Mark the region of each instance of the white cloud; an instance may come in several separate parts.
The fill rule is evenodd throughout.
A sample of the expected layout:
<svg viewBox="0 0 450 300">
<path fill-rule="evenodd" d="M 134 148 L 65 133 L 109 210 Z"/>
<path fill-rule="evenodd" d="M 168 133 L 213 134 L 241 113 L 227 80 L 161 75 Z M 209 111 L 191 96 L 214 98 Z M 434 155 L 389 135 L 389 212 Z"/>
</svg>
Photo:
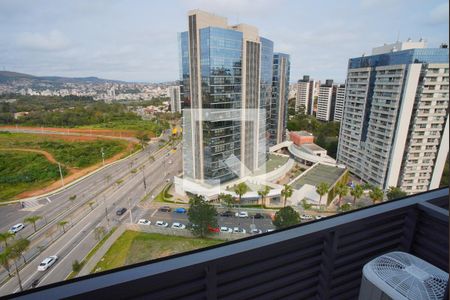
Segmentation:
<svg viewBox="0 0 450 300">
<path fill-rule="evenodd" d="M 44 34 L 40 33 L 35 33 L 27 32 L 19 34 L 17 38 L 17 43 L 18 45 L 27 49 L 53 51 L 66 49 L 70 44 L 69 39 L 61 32 L 57 30 L 53 30 L 48 33 Z"/>
<path fill-rule="evenodd" d="M 228 16 L 234 24 L 239 16 L 243 16 L 252 17 L 258 15 L 263 15 L 269 13 L 278 7 L 277 6 L 283 5 L 282 0 L 277 1 L 269 0 L 193 0 L 184 2 L 192 9 L 196 8 L 218 14 L 222 16 Z M 237 22 L 241 22 L 238 19 Z"/>
<path fill-rule="evenodd" d="M 432 24 L 448 24 L 449 22 L 449 3 L 447 2 L 439 5 L 434 8 L 430 13 L 430 20 Z"/>
</svg>

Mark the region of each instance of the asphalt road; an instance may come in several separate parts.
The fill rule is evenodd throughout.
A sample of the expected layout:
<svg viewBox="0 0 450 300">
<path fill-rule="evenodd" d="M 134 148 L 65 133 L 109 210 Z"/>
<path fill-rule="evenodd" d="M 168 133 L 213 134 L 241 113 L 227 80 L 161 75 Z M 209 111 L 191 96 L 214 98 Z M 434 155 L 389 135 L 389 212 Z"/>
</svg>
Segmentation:
<svg viewBox="0 0 450 300">
<path fill-rule="evenodd" d="M 4 219 L 1 210 L 0 211 L 2 225 L 6 230 L 13 224 L 20 221 L 27 215 L 44 215 L 47 221 L 51 219 L 60 220 L 57 216 L 66 215 L 80 206 L 85 205 L 89 201 L 94 200 L 97 204 L 84 215 L 78 216 L 83 219 L 77 221 L 70 229 L 46 249 L 36 258 L 25 266 L 20 272 L 24 288 L 30 287 L 33 281 L 38 280 L 40 285 L 64 280 L 72 270 L 72 261 L 77 260 L 81 261 L 97 242 L 94 237 L 94 229 L 98 226 L 113 226 L 125 220 L 129 222 L 130 214 L 136 214 L 135 218 L 139 218 L 140 210 L 135 208 L 136 204 L 149 192 L 162 186 L 165 181 L 181 171 L 181 151 L 175 151 L 169 148 L 161 150 L 154 155 L 157 145 L 150 145 L 143 151 L 115 165 L 110 166 L 55 195 L 50 197 L 50 201 L 43 199 L 38 200 L 48 202 L 36 211 L 16 214 L 13 221 Z M 55 265 L 45 272 L 37 272 L 37 265 L 46 257 L 51 255 L 58 255 L 59 259 Z M 0 296 L 18 291 L 17 278 L 12 278 L 0 288 Z M 115 211 L 121 207 L 129 208 L 127 213 L 120 217 L 115 216 Z M 44 236 L 48 225 L 33 236 L 31 240 Z M 80 195 L 76 200 L 80 204 L 74 205 L 67 199 L 74 194 Z M 29 226 L 19 234 L 26 237 L 32 231 L 31 226 Z M 117 179 L 124 180 L 120 185 L 116 184 Z M 11 207 L 6 206 L 6 212 L 11 213 Z M 155 160 L 149 160 L 150 155 L 154 156 Z M 140 170 L 134 173 L 130 171 L 134 169 Z M 161 170 L 166 170 L 162 177 Z M 106 180 L 107 174 L 112 177 Z M 174 162 L 169 165 L 168 160 Z"/>
</svg>

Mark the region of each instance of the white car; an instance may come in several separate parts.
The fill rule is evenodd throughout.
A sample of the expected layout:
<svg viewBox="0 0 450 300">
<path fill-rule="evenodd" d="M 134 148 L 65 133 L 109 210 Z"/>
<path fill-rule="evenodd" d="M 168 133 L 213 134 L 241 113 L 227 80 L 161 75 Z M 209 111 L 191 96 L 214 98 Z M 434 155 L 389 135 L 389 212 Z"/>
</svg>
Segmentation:
<svg viewBox="0 0 450 300">
<path fill-rule="evenodd" d="M 249 216 L 248 213 L 249 212 L 243 211 L 239 212 L 236 212 L 235 215 L 236 217 L 243 218 L 247 218 Z"/>
<path fill-rule="evenodd" d="M 319 220 L 325 217 L 321 215 L 316 215 L 314 218 L 317 220 Z"/>
<path fill-rule="evenodd" d="M 246 231 L 246 230 L 242 228 L 236 227 L 234 227 L 233 230 L 234 233 L 244 233 L 245 235 Z"/>
<path fill-rule="evenodd" d="M 276 229 L 267 229 L 266 232 L 272 232 Z"/>
<path fill-rule="evenodd" d="M 220 232 L 227 233 L 231 233 L 234 231 L 232 230 L 234 229 L 230 228 L 223 226 L 224 227 L 220 227 Z"/>
<path fill-rule="evenodd" d="M 37 269 L 39 271 L 45 271 L 49 268 L 55 263 L 58 258 L 58 256 L 54 255 L 55 256 L 50 256 L 44 259 L 39 265 Z"/>
<path fill-rule="evenodd" d="M 25 225 L 23 223 L 19 223 L 15 225 L 10 228 L 9 232 L 14 234 L 18 232 L 24 228 L 25 228 Z"/>
<path fill-rule="evenodd" d="M 314 218 L 310 215 L 304 214 L 300 216 L 300 219 L 303 220 L 311 220 Z"/>
<path fill-rule="evenodd" d="M 262 232 L 262 230 L 258 229 L 254 228 L 256 229 L 252 229 L 250 233 L 253 234 L 261 234 Z"/>
<path fill-rule="evenodd" d="M 168 227 L 169 224 L 167 222 L 161 221 L 157 221 L 155 224 L 156 226 L 161 227 Z"/>
<path fill-rule="evenodd" d="M 139 225 L 151 225 L 151 222 L 149 220 L 143 219 L 138 219 L 140 220 L 136 223 Z"/>
<path fill-rule="evenodd" d="M 174 229 L 185 229 L 186 227 L 185 225 L 177 222 L 176 222 L 172 224 L 171 228 Z"/>
</svg>

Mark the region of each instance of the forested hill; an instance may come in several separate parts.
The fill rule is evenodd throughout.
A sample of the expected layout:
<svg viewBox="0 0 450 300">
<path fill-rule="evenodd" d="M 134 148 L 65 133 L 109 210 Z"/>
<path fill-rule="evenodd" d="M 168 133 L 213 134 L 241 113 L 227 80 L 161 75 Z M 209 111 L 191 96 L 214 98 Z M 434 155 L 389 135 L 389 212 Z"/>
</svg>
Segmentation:
<svg viewBox="0 0 450 300">
<path fill-rule="evenodd" d="M 54 84 L 71 83 L 78 83 L 78 84 L 82 83 L 86 84 L 87 83 L 92 83 L 96 84 L 101 83 L 113 82 L 120 83 L 121 81 L 103 79 L 95 77 L 77 77 L 73 78 L 69 77 L 47 76 L 35 76 L 27 74 L 8 71 L 0 71 L 0 84 L 6 84 L 15 82 L 42 83 Z"/>
</svg>

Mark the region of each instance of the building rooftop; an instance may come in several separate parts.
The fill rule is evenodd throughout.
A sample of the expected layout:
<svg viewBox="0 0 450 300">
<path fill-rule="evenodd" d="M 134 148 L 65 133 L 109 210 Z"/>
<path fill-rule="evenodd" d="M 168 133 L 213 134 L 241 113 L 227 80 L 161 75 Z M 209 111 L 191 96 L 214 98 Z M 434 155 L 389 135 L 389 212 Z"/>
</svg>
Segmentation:
<svg viewBox="0 0 450 300">
<path fill-rule="evenodd" d="M 331 186 L 346 172 L 346 169 L 335 166 L 331 166 L 319 163 L 314 166 L 310 169 L 303 173 L 304 174 L 291 185 L 295 189 L 300 189 L 303 185 L 308 184 L 314 186 L 316 186 L 322 182 L 324 182 Z"/>
<path fill-rule="evenodd" d="M 296 131 L 292 132 L 300 136 L 313 136 L 313 134 L 307 131 L 302 130 L 300 131 Z"/>
<path fill-rule="evenodd" d="M 316 144 L 312 143 L 306 143 L 304 144 L 303 144 L 299 147 L 304 147 L 311 151 L 325 151 L 327 150 L 321 147 Z"/>
<path fill-rule="evenodd" d="M 284 156 L 272 154 L 269 154 L 265 166 L 255 172 L 254 171 L 254 175 L 259 175 L 270 172 L 280 167 L 286 163 L 289 159 L 289 157 L 288 156 Z"/>
</svg>

